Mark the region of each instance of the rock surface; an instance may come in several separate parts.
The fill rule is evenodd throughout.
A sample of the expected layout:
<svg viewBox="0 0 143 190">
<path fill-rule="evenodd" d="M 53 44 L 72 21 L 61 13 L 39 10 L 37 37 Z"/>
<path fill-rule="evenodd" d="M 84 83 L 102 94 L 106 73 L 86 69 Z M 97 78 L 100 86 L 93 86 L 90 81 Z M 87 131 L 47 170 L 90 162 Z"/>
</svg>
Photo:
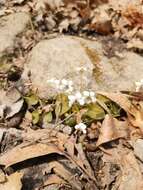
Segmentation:
<svg viewBox="0 0 143 190">
<path fill-rule="evenodd" d="M 55 94 L 57 91 L 56 87 L 50 86 L 46 81 L 53 78 L 57 79 L 61 79 L 65 78 L 73 81 L 75 88 L 79 90 L 82 89 L 107 90 L 105 91 L 134 90 L 135 88 L 135 82 L 140 80 L 143 76 L 143 57 L 135 53 L 124 50 L 119 54 L 117 51 L 117 55 L 110 58 L 106 57 L 101 42 L 95 41 L 85 40 L 81 38 L 68 36 L 64 36 L 56 38 L 42 41 L 37 44 L 33 49 L 29 57 L 28 63 L 24 65 L 25 67 L 23 75 L 23 79 L 26 79 L 28 71 L 31 71 L 31 79 L 34 86 L 37 87 L 41 96 L 44 97 Z"/>
<path fill-rule="evenodd" d="M 23 12 L 18 12 L 20 13 L 14 13 L 7 16 L 2 17 L 0 20 L 0 56 L 2 56 L 2 53 L 8 49 L 11 48 L 13 48 L 14 42 L 15 37 L 22 32 L 23 32 L 26 26 L 29 22 L 30 19 L 28 14 Z"/>
<path fill-rule="evenodd" d="M 92 78 L 93 65 L 90 59 L 87 54 L 86 54 L 84 49 L 78 40 L 73 39 L 70 37 L 62 37 L 58 38 L 41 41 L 32 51 L 30 58 L 29 63 L 25 65 L 25 70 L 23 76 L 25 79 L 29 70 L 31 71 L 31 79 L 33 84 L 38 88 L 40 95 L 44 97 L 47 96 L 52 95 L 59 91 L 56 90 L 58 89 L 48 84 L 47 80 L 54 79 L 52 78 L 60 80 L 65 79 L 72 80 L 76 89 L 83 88 L 87 88 Z"/>
</svg>

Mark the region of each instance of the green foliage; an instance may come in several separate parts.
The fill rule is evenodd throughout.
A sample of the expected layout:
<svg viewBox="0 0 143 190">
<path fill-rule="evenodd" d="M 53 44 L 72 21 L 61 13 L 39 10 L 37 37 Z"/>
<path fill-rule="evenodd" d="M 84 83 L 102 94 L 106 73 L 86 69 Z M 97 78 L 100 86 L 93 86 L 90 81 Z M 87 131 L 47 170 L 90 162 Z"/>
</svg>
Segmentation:
<svg viewBox="0 0 143 190">
<path fill-rule="evenodd" d="M 32 120 L 33 124 L 37 124 L 39 122 L 40 118 L 40 114 L 39 110 L 36 110 L 32 112 Z"/>
<path fill-rule="evenodd" d="M 43 122 L 47 124 L 48 123 L 52 122 L 53 118 L 52 112 L 47 112 L 49 113 L 44 113 L 43 120 Z"/>
<path fill-rule="evenodd" d="M 35 94 L 31 94 L 27 96 L 26 95 L 25 99 L 29 107 L 32 106 L 37 105 L 39 101 L 39 99 L 37 95 Z"/>
<path fill-rule="evenodd" d="M 111 100 L 104 96 L 99 94 L 97 94 L 96 98 L 101 101 L 101 102 L 106 103 L 110 102 Z"/>
<path fill-rule="evenodd" d="M 70 110 L 68 98 L 65 94 L 60 94 L 58 95 L 57 96 L 55 106 L 55 113 L 57 118 L 61 116 L 67 112 L 68 112 L 69 108 Z"/>
<path fill-rule="evenodd" d="M 100 120 L 104 119 L 106 113 L 110 113 L 115 117 L 116 117 L 120 116 L 121 110 L 121 109 L 116 103 L 109 99 L 99 94 L 96 96 L 97 100 L 97 103 L 93 103 L 85 104 L 84 106 L 80 106 L 79 104 L 75 102 L 72 106 L 73 107 L 69 107 L 69 102 L 68 97 L 66 94 L 62 93 L 63 94 L 58 94 L 56 98 L 55 97 L 52 99 L 44 101 L 37 96 L 36 94 L 32 93 L 31 93 L 25 97 L 25 99 L 28 105 L 30 111 L 32 115 L 32 120 L 33 124 L 39 124 L 40 122 L 41 121 L 46 124 L 53 122 L 63 121 L 63 123 L 72 127 L 76 126 L 76 114 L 80 113 L 82 109 L 85 109 L 85 114 L 84 112 L 81 116 L 82 120 L 86 123 L 89 124 L 93 121 Z M 43 106 L 47 106 L 48 105 L 52 105 L 50 106 L 52 109 L 46 111 L 42 109 Z"/>
<path fill-rule="evenodd" d="M 121 108 L 114 102 L 110 101 L 107 105 L 111 113 L 114 117 L 116 117 L 120 116 Z"/>
<path fill-rule="evenodd" d="M 75 116 L 73 116 L 71 117 L 65 121 L 65 124 L 71 126 L 69 127 L 74 127 L 76 124 L 76 120 Z"/>
<path fill-rule="evenodd" d="M 86 106 L 87 110 L 87 111 L 84 115 L 85 117 L 89 117 L 91 119 L 96 120 L 100 120 L 104 118 L 105 116 L 105 112 L 97 103 L 95 104 L 91 103 Z"/>
</svg>

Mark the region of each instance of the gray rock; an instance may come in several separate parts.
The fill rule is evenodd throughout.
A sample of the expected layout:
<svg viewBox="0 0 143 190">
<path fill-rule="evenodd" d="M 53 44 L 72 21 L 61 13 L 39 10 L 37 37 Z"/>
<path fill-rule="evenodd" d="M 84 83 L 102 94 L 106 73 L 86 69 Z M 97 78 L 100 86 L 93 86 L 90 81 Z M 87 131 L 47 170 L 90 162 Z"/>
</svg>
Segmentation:
<svg viewBox="0 0 143 190">
<path fill-rule="evenodd" d="M 23 12 L 19 12 L 21 13 L 16 13 L 5 16 L 0 19 L 0 56 L 2 56 L 2 53 L 8 49 L 11 48 L 13 48 L 14 44 L 15 37 L 22 32 L 23 32 L 26 27 L 26 26 L 29 22 L 30 19 L 28 14 Z"/>
<path fill-rule="evenodd" d="M 104 51 L 102 47 L 102 43 L 95 40 L 96 41 L 85 40 L 81 38 L 68 36 L 63 36 L 48 40 L 42 41 L 35 46 L 30 54 L 28 62 L 25 66 L 24 72 L 22 77 L 25 81 L 27 79 L 28 71 L 31 71 L 31 79 L 34 86 L 38 88 L 40 96 L 45 98 L 51 95 L 55 95 L 57 92 L 56 86 L 52 86 L 47 83 L 47 80 L 54 78 L 59 80 L 64 78 L 70 80 L 74 81 L 74 86 L 76 90 L 90 89 L 97 90 L 115 91 L 124 90 L 135 90 L 135 82 L 140 80 L 143 76 L 143 57 L 137 54 L 132 52 L 127 52 L 125 49 L 120 55 L 117 51 L 117 56 L 109 58 L 104 55 Z M 83 68 L 80 71 L 79 68 Z"/>
<path fill-rule="evenodd" d="M 32 83 L 38 88 L 40 96 L 45 97 L 51 95 L 52 95 L 58 92 L 56 87 L 49 85 L 47 81 L 53 78 L 60 80 L 65 79 L 72 80 L 76 89 L 81 88 L 87 88 L 92 77 L 93 65 L 90 59 L 86 53 L 84 49 L 78 40 L 76 40 L 70 37 L 61 37 L 59 38 L 58 38 L 47 40 L 42 41 L 36 45 L 37 46 L 33 48 L 28 64 L 25 64 L 25 70 L 23 74 L 23 78 L 26 79 L 29 69 L 31 72 L 31 77 Z"/>
</svg>

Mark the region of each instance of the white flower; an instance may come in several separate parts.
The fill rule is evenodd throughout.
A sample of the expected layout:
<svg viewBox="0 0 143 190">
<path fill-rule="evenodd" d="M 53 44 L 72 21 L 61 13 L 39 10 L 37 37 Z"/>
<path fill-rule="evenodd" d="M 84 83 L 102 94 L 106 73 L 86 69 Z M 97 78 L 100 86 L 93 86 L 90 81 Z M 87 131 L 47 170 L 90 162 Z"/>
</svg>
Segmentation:
<svg viewBox="0 0 143 190">
<path fill-rule="evenodd" d="M 91 97 L 95 97 L 95 92 L 91 91 L 89 92 L 90 96 Z"/>
<path fill-rule="evenodd" d="M 75 125 L 75 129 L 78 130 L 82 131 L 85 135 L 86 134 L 86 130 L 87 126 L 83 123 L 78 123 L 80 124 Z"/>
<path fill-rule="evenodd" d="M 76 92 L 75 96 L 78 101 L 82 96 L 80 92 Z"/>
<path fill-rule="evenodd" d="M 85 100 L 84 97 L 80 97 L 82 98 L 78 99 L 78 101 L 80 105 L 84 105 L 85 104 Z"/>
<path fill-rule="evenodd" d="M 55 79 L 54 82 L 57 86 L 58 85 L 60 84 L 60 80 Z"/>
<path fill-rule="evenodd" d="M 66 79 L 62 79 L 61 82 L 62 84 L 66 86 L 67 84 L 68 86 L 68 81 Z"/>
<path fill-rule="evenodd" d="M 88 97 L 90 95 L 89 91 L 83 91 L 83 95 L 86 97 Z"/>
<path fill-rule="evenodd" d="M 73 85 L 73 81 L 69 80 L 68 83 L 69 86 L 72 86 Z"/>
<path fill-rule="evenodd" d="M 70 95 L 68 96 L 69 102 L 69 106 L 71 107 L 74 102 L 75 102 L 76 98 L 74 95 Z"/>
</svg>

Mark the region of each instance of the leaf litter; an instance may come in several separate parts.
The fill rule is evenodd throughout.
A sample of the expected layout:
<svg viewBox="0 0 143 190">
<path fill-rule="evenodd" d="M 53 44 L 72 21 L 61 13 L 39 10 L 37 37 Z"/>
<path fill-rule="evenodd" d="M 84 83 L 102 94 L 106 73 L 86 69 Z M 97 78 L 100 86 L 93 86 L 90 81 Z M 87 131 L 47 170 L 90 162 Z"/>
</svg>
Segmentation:
<svg viewBox="0 0 143 190">
<path fill-rule="evenodd" d="M 32 18 L 32 29 L 28 29 L 28 32 L 23 34 L 25 38 L 21 39 L 17 37 L 22 51 L 20 56 L 15 47 L 15 52 L 12 56 L 7 58 L 7 64 L 2 64 L 0 71 L 0 85 L 2 88 L 0 91 L 0 137 L 1 144 L 0 149 L 0 189 L 26 190 L 49 189 L 87 189 L 92 190 L 100 189 L 115 190 L 117 189 L 124 190 L 128 188 L 138 190 L 143 189 L 143 185 L 142 180 L 143 176 L 143 144 L 142 140 L 143 136 L 143 96 L 142 92 L 123 92 L 117 93 L 97 92 L 97 102 L 83 105 L 79 105 L 76 101 L 70 108 L 66 94 L 60 94 L 56 97 L 45 100 L 39 98 L 35 90 L 31 88 L 30 83 L 26 84 L 29 92 L 25 92 L 21 83 L 15 83 L 14 77 L 17 73 L 10 70 L 11 66 L 11 62 L 15 64 L 24 64 L 21 60 L 25 60 L 27 54 L 38 41 L 45 38 L 50 38 L 51 34 L 56 36 L 60 33 L 78 35 L 89 38 L 99 35 L 100 37 L 113 35 L 111 36 L 127 43 L 123 44 L 129 49 L 133 51 L 142 53 L 143 25 L 142 1 L 137 0 L 135 1 L 95 0 L 84 1 L 52 0 L 32 1 L 17 0 L 0 3 L 2 7 L 1 16 L 14 12 L 21 11 L 25 11 L 31 14 Z M 83 134 L 82 130 L 77 130 L 73 127 L 81 123 L 85 125 L 87 132 Z M 110 48 L 105 47 L 105 50 Z"/>
</svg>

